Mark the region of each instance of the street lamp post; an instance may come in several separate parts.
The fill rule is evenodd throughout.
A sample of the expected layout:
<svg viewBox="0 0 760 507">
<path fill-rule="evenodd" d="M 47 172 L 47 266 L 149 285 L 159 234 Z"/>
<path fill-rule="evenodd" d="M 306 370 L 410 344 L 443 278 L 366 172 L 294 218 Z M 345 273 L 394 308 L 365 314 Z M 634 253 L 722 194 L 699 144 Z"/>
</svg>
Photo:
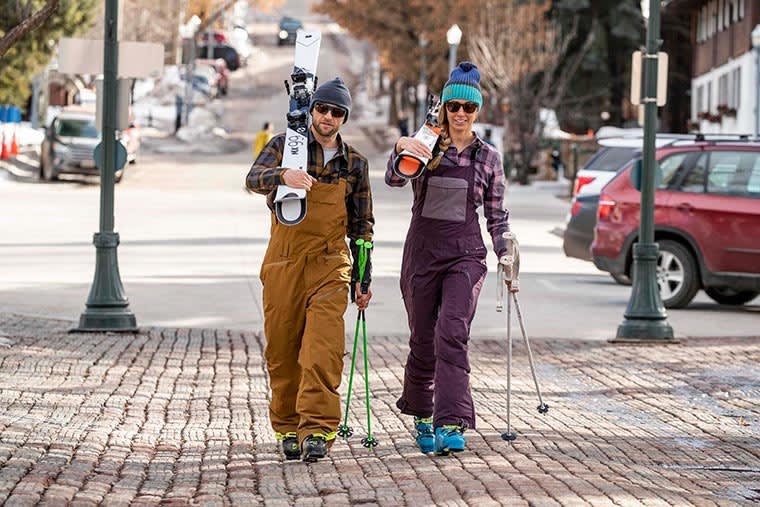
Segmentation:
<svg viewBox="0 0 760 507">
<path fill-rule="evenodd" d="M 655 142 L 657 111 L 657 99 L 658 41 L 660 33 L 660 0 L 650 0 L 647 28 L 647 43 L 643 66 L 645 82 L 645 91 L 641 100 L 645 109 L 643 155 L 640 214 L 640 232 L 638 242 L 633 245 L 633 282 L 630 300 L 624 315 L 624 321 L 619 325 L 616 338 L 612 342 L 639 342 L 670 343 L 674 342 L 672 327 L 667 323 L 667 317 L 656 280 L 657 274 L 658 246 L 654 241 L 654 203 L 656 160 L 655 155 Z"/>
<path fill-rule="evenodd" d="M 429 43 L 422 33 L 419 37 L 419 46 L 421 50 L 420 59 L 420 70 L 419 83 L 417 91 L 418 116 L 416 124 L 420 124 L 425 121 L 425 117 L 427 108 L 427 86 L 425 49 Z"/>
<path fill-rule="evenodd" d="M 755 54 L 755 64 L 756 62 L 755 77 L 756 103 L 755 106 L 755 138 L 760 137 L 760 24 L 755 26 L 751 33 L 752 46 L 753 46 Z"/>
<path fill-rule="evenodd" d="M 116 142 L 115 133 L 117 120 L 118 30 L 118 0 L 105 0 L 105 25 L 103 83 L 102 146 L 103 161 L 100 173 L 100 223 L 99 232 L 94 235 L 93 242 L 96 248 L 96 268 L 93 282 L 86 305 L 86 310 L 80 317 L 78 332 L 121 331 L 133 332 L 137 331 L 136 319 L 129 307 L 118 269 L 117 248 L 120 242 L 118 233 L 114 232 L 114 194 L 116 155 Z"/>
<path fill-rule="evenodd" d="M 462 31 L 458 25 L 454 23 L 448 30 L 446 35 L 447 41 L 449 45 L 449 74 L 456 66 L 456 58 L 458 46 L 460 44 L 462 36 Z"/>
</svg>

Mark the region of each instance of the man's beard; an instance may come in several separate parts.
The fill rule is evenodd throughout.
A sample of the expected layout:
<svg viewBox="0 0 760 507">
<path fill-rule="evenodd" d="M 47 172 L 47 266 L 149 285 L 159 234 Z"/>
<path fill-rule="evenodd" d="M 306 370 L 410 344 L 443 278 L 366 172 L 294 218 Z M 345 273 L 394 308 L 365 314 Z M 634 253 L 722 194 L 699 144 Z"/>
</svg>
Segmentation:
<svg viewBox="0 0 760 507">
<path fill-rule="evenodd" d="M 320 123 L 314 123 L 314 127 L 318 134 L 325 137 L 331 137 L 336 134 L 339 130 L 340 126 L 336 125 L 335 127 L 329 128 L 325 131 Z"/>
</svg>

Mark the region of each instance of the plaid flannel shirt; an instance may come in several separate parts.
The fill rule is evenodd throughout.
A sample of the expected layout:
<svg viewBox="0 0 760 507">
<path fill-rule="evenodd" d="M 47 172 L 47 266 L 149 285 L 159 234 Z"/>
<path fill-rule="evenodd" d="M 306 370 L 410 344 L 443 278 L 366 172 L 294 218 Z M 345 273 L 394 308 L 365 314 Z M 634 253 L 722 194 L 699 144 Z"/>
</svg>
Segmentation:
<svg viewBox="0 0 760 507">
<path fill-rule="evenodd" d="M 336 184 L 341 177 L 347 181 L 345 199 L 348 219 L 347 236 L 354 241 L 358 239 L 372 241 L 374 220 L 367 159 L 349 145 L 343 142 L 338 134 L 338 151 L 325 167 L 322 147 L 309 128 L 308 135 L 308 161 L 307 172 L 321 183 Z M 252 166 L 246 178 L 246 187 L 253 192 L 267 195 L 267 203 L 271 211 L 275 209 L 273 201 L 277 185 L 283 184 L 282 175 L 286 168 L 280 167 L 285 139 L 285 134 L 281 133 L 272 138 L 259 155 Z"/>
<path fill-rule="evenodd" d="M 476 135 L 475 140 L 459 154 L 453 144 L 449 147 L 440 163 L 440 168 L 456 164 L 462 166 L 471 164 L 474 156 L 474 199 L 476 207 L 483 206 L 488 231 L 492 239 L 494 251 L 499 258 L 506 252 L 506 242 L 502 234 L 509 231 L 509 211 L 504 208 L 504 196 L 506 188 L 506 183 L 500 155 L 493 146 L 486 143 Z M 394 147 L 390 153 L 385 176 L 385 181 L 389 186 L 401 187 L 407 184 L 409 180 L 396 175 L 393 171 L 393 165 L 398 155 Z M 422 178 L 411 180 L 416 200 L 421 193 L 421 186 Z"/>
</svg>

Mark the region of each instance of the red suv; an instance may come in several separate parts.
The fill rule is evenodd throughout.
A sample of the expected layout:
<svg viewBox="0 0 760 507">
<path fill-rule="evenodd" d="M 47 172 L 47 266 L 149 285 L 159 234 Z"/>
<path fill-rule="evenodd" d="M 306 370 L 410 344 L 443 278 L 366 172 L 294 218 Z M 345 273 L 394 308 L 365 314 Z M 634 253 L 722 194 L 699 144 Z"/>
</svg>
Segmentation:
<svg viewBox="0 0 760 507">
<path fill-rule="evenodd" d="M 699 141 L 695 142 L 679 142 L 656 150 L 656 157 L 661 173 L 655 194 L 655 240 L 659 245 L 657 280 L 664 305 L 668 308 L 680 308 L 690 304 L 700 287 L 719 304 L 742 305 L 754 299 L 760 292 L 760 142 L 735 142 Z M 632 162 L 604 187 L 600 196 L 593 242 L 591 247 L 595 266 L 614 275 L 632 275 L 632 244 L 637 241 L 640 216 L 640 194 L 631 183 Z"/>
</svg>

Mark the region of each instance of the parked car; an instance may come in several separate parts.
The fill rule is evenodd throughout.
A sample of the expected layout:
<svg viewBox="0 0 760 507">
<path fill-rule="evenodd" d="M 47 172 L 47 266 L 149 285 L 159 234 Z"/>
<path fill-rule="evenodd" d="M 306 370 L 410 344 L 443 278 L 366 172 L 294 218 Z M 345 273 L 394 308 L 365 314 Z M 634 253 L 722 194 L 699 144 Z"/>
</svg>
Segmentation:
<svg viewBox="0 0 760 507">
<path fill-rule="evenodd" d="M 590 248 L 593 238 L 600 192 L 602 187 L 643 149 L 643 138 L 641 133 L 635 134 L 630 133 L 622 136 L 599 139 L 600 148 L 579 171 L 576 180 L 572 199 L 563 235 L 563 250 L 566 256 L 591 261 L 592 257 Z M 683 136 L 677 136 L 662 134 L 656 141 L 656 145 L 664 145 L 670 143 Z M 623 285 L 630 285 L 630 280 L 625 274 L 610 274 L 615 281 Z"/>
<path fill-rule="evenodd" d="M 239 53 L 231 46 L 227 44 L 217 44 L 213 46 L 213 59 L 221 58 L 225 60 L 229 71 L 234 71 L 241 67 L 242 63 Z M 202 45 L 198 47 L 196 55 L 197 58 L 206 58 L 208 55 L 208 49 L 206 45 Z"/>
<path fill-rule="evenodd" d="M 603 188 L 627 162 L 631 160 L 635 154 L 643 149 L 643 134 L 628 134 L 624 136 L 601 138 L 596 141 L 600 146 L 599 150 L 579 169 L 575 179 L 573 195 L 599 194 Z M 656 135 L 655 146 L 658 147 L 673 143 L 678 140 L 693 140 L 695 136 L 684 134 L 671 134 L 661 133 Z"/>
<path fill-rule="evenodd" d="M 661 179 L 656 190 L 654 211 L 655 241 L 660 245 L 657 266 L 657 279 L 663 304 L 668 308 L 687 307 L 701 287 L 717 303 L 737 305 L 748 303 L 760 293 L 760 142 L 680 141 L 656 150 Z M 636 162 L 631 162 L 604 187 L 599 200 L 594 238 L 591 248 L 594 263 L 599 269 L 614 274 L 630 276 L 632 267 L 632 244 L 637 241 L 640 216 L 640 193 L 633 186 L 630 176 Z"/>
<path fill-rule="evenodd" d="M 278 35 L 278 45 L 291 45 L 295 44 L 297 36 L 297 32 L 299 29 L 303 29 L 303 25 L 300 20 L 285 15 L 279 22 Z"/>
<path fill-rule="evenodd" d="M 200 59 L 196 60 L 196 66 L 204 66 L 209 67 L 214 70 L 214 83 L 219 94 L 223 96 L 227 94 L 229 87 L 229 72 L 225 60 L 221 58 L 215 59 Z"/>
<path fill-rule="evenodd" d="M 95 112 L 92 108 L 70 107 L 62 110 L 53 120 L 47 129 L 41 145 L 40 158 L 40 178 L 50 181 L 58 179 L 60 174 L 98 175 L 99 171 L 95 164 L 93 152 L 95 147 L 101 140 L 100 132 L 95 123 L 96 117 Z M 122 133 L 117 133 L 117 139 L 127 148 L 127 162 L 136 162 L 140 147 L 140 141 L 138 128 L 134 123 Z M 116 181 L 120 181 L 123 174 L 123 168 L 116 172 Z"/>
</svg>

